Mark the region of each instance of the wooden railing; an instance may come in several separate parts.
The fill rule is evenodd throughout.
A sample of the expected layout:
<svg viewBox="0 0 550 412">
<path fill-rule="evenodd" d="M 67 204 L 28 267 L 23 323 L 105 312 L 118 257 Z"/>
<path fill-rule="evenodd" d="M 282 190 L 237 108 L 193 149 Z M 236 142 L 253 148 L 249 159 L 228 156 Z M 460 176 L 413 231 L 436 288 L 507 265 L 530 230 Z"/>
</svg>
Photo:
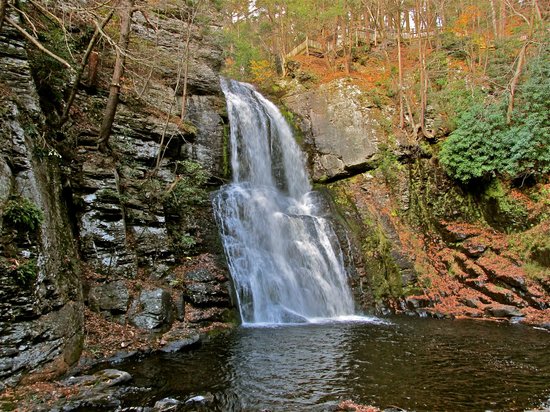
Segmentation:
<svg viewBox="0 0 550 412">
<path fill-rule="evenodd" d="M 327 41 L 325 47 L 321 42 L 309 39 L 307 39 L 298 45 L 288 53 L 286 54 L 285 58 L 288 59 L 304 53 L 323 56 L 327 51 L 334 51 L 338 52 L 342 50 L 343 47 L 341 38 L 338 38 L 335 50 L 333 41 Z M 434 32 L 423 31 L 418 33 L 413 32 L 411 33 L 406 32 L 402 34 L 402 39 L 407 40 L 419 38 L 424 38 L 433 36 Z M 368 38 L 371 42 L 375 41 L 375 37 L 374 33 L 367 33 L 364 31 L 358 31 L 355 35 L 359 39 L 364 41 Z M 395 40 L 397 36 L 396 33 L 389 33 L 387 32 L 383 34 L 385 38 Z"/>
</svg>

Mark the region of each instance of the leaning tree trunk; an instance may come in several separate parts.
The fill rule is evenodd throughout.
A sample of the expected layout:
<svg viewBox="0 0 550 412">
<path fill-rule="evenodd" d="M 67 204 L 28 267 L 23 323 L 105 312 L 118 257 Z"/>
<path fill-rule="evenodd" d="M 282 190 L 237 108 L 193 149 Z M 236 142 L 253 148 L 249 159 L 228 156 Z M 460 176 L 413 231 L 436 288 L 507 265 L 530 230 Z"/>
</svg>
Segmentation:
<svg viewBox="0 0 550 412">
<path fill-rule="evenodd" d="M 3 26 L 4 18 L 6 14 L 7 4 L 7 0 L 0 0 L 0 31 L 1 31 Z"/>
<path fill-rule="evenodd" d="M 135 0 L 121 0 L 119 3 L 120 27 L 120 35 L 118 44 L 116 48 L 116 58 L 110 88 L 109 94 L 99 135 L 98 140 L 98 146 L 100 151 L 106 151 L 110 135 L 119 100 L 121 85 L 120 83 L 124 73 L 124 67 L 129 44 L 131 28 L 131 20 L 134 9 Z"/>
</svg>

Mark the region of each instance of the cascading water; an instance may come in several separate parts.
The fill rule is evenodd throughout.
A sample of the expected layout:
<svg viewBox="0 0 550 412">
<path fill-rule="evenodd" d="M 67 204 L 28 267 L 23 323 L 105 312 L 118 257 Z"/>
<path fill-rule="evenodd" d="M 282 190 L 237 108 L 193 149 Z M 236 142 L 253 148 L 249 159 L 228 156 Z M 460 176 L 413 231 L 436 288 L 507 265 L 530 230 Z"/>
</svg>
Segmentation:
<svg viewBox="0 0 550 412">
<path fill-rule="evenodd" d="M 318 195 L 312 191 L 306 174 L 304 156 L 295 142 L 290 129 L 279 110 L 250 85 L 231 80 L 222 79 L 222 88 L 226 98 L 231 130 L 231 161 L 233 172 L 233 182 L 222 187 L 212 200 L 229 266 L 236 289 L 240 313 L 243 323 L 286 323 L 309 322 L 353 315 L 354 305 L 338 240 L 329 221 L 319 215 Z"/>
</svg>

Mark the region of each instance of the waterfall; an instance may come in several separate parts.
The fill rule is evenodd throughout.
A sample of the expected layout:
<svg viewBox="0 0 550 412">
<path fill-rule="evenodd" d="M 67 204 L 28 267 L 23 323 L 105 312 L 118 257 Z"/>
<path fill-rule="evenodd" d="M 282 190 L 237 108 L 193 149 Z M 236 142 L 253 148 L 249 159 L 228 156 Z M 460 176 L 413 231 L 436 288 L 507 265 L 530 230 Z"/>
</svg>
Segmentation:
<svg viewBox="0 0 550 412">
<path fill-rule="evenodd" d="M 337 237 L 329 221 L 320 215 L 319 196 L 312 189 L 306 172 L 304 156 L 294 139 L 290 128 L 276 106 L 261 95 L 250 85 L 231 80 L 222 79 L 222 89 L 226 97 L 230 128 L 231 162 L 233 174 L 233 182 L 222 187 L 213 198 L 213 204 L 231 274 L 235 285 L 239 308 L 243 323 L 266 324 L 310 322 L 347 316 L 354 314 L 354 305 Z"/>
</svg>

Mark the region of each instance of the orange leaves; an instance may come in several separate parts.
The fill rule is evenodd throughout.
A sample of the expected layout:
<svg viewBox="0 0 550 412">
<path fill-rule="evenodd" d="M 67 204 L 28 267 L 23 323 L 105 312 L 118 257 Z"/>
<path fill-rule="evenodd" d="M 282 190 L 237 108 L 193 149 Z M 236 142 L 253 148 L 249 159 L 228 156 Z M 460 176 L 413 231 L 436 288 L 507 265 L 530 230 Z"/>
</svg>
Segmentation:
<svg viewBox="0 0 550 412">
<path fill-rule="evenodd" d="M 472 31 L 478 19 L 483 17 L 482 11 L 478 6 L 470 5 L 465 8 L 460 14 L 451 29 L 452 32 L 459 36 L 465 36 L 471 34 Z"/>
<path fill-rule="evenodd" d="M 259 83 L 263 83 L 274 78 L 276 74 L 272 67 L 270 62 L 266 60 L 250 60 L 250 70 L 252 77 L 253 81 Z"/>
</svg>

